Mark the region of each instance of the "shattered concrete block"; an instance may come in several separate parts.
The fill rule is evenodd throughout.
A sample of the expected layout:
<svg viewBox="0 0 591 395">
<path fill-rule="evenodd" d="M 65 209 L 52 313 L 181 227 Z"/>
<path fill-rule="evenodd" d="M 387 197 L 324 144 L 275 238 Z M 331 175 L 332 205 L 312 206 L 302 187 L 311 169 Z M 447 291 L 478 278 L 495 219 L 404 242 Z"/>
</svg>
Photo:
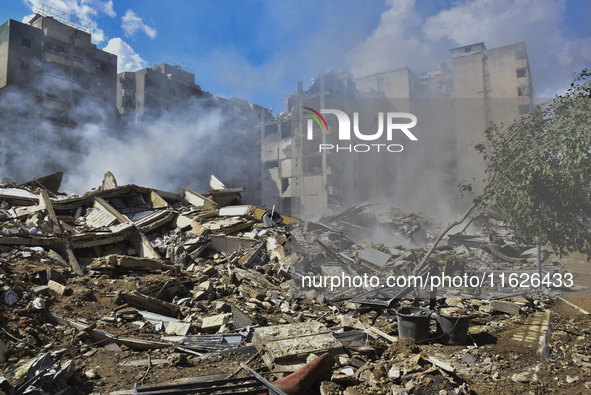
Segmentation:
<svg viewBox="0 0 591 395">
<path fill-rule="evenodd" d="M 40 286 L 34 287 L 31 291 L 32 294 L 35 295 L 48 295 L 50 290 L 49 286 L 47 285 L 42 285 Z"/>
<path fill-rule="evenodd" d="M 67 291 L 67 287 L 53 280 L 49 280 L 47 287 L 58 294 L 63 296 Z"/>
<path fill-rule="evenodd" d="M 190 323 L 184 322 L 171 322 L 166 325 L 165 333 L 170 335 L 185 336 L 187 335 L 190 329 L 191 325 Z"/>
<path fill-rule="evenodd" d="M 218 272 L 216 268 L 210 265 L 208 265 L 200 269 L 200 272 L 208 276 L 215 276 Z"/>
<path fill-rule="evenodd" d="M 215 307 L 216 312 L 222 313 L 226 313 L 231 311 L 232 310 L 232 306 L 229 304 L 225 302 L 219 301 L 220 302 L 216 302 Z"/>
<path fill-rule="evenodd" d="M 319 322 L 312 321 L 308 322 L 257 328 L 253 336 L 253 343 L 261 355 L 267 366 L 271 369 L 276 368 L 287 371 L 294 371 L 305 365 L 307 356 L 311 353 L 321 354 L 328 352 L 334 355 L 342 354 L 343 348 L 342 344 L 335 338 L 333 333 L 325 326 Z"/>
<path fill-rule="evenodd" d="M 197 301 L 200 300 L 205 299 L 207 296 L 207 292 L 201 289 L 192 289 L 191 292 L 193 296 L 193 299 Z"/>
<path fill-rule="evenodd" d="M 204 330 L 215 330 L 219 329 L 222 325 L 226 325 L 230 320 L 232 313 L 225 313 L 214 316 L 204 318 L 202 322 L 201 328 Z"/>
<path fill-rule="evenodd" d="M 372 248 L 366 248 L 360 253 L 360 257 L 365 260 L 376 266 L 380 267 L 380 268 L 384 266 L 390 258 L 390 255 L 376 249 Z"/>
<path fill-rule="evenodd" d="M 514 303 L 506 301 L 494 300 L 490 302 L 494 312 L 499 312 L 514 315 L 519 314 L 520 312 L 520 306 Z"/>
<path fill-rule="evenodd" d="M 212 282 L 208 280 L 209 281 L 205 281 L 198 285 L 198 289 L 199 288 L 208 293 L 211 293 L 214 289 Z"/>
<path fill-rule="evenodd" d="M 184 229 L 191 226 L 191 224 L 195 221 L 191 218 L 187 217 L 183 215 L 178 215 L 175 224 L 178 228 Z"/>
<path fill-rule="evenodd" d="M 253 325 L 255 322 L 250 317 L 237 307 L 231 304 L 232 319 L 233 327 L 236 329 L 242 328 Z"/>
</svg>

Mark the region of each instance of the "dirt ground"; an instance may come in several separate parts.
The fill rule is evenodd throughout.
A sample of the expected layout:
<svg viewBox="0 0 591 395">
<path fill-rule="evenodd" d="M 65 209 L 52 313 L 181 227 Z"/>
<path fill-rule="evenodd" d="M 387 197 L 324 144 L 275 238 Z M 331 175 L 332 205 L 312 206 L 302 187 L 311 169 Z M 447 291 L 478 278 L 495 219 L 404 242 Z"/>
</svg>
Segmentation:
<svg viewBox="0 0 591 395">
<path fill-rule="evenodd" d="M 330 376 L 325 377 L 322 386 L 324 394 L 358 394 L 391 393 L 428 394 L 460 388 L 464 393 L 481 394 L 586 394 L 591 392 L 591 317 L 557 300 L 537 300 L 534 307 L 524 307 L 521 314 L 513 315 L 493 313 L 479 306 L 487 306 L 487 302 L 465 300 L 465 304 L 475 304 L 477 308 L 471 324 L 471 337 L 466 345 L 445 345 L 436 342 L 414 345 L 404 338 L 393 344 L 385 340 L 366 339 L 371 352 L 363 354 L 359 371 L 370 371 L 353 385 L 330 381 Z M 207 375 L 216 375 L 221 378 L 246 374 L 239 369 L 240 362 L 245 362 L 272 381 L 283 375 L 271 373 L 256 352 L 241 354 L 230 352 L 226 354 L 212 353 L 201 356 L 180 352 L 172 348 L 142 350 L 96 342 L 85 332 L 51 322 L 42 312 L 32 308 L 31 303 L 23 300 L 12 306 L 0 303 L 0 318 L 3 330 L 0 337 L 10 348 L 7 363 L 0 365 L 9 381 L 14 379 L 15 369 L 20 362 L 37 356 L 44 351 L 64 350 L 61 360 L 73 360 L 75 375 L 69 380 L 66 394 L 107 394 L 119 391 L 131 391 L 135 385 L 142 387 L 156 386 Z M 169 280 L 173 273 L 139 275 L 67 277 L 63 279 L 70 291 L 62 296 L 51 294 L 46 298 L 46 311 L 87 322 L 91 326 L 119 336 L 156 340 L 160 337 L 150 324 L 140 325 L 133 319 L 114 315 L 114 295 L 119 291 L 154 288 Z M 552 310 L 549 359 L 542 361 L 535 348 L 525 347 L 513 339 L 513 334 L 521 328 L 529 315 L 546 309 Z M 38 275 L 51 268 L 31 259 L 12 266 L 14 271 L 6 274 L 20 280 L 22 288 L 29 289 L 45 281 Z M 350 313 L 393 336 L 398 335 L 393 309 L 380 311 L 362 310 Z M 576 273 L 577 284 L 591 286 L 591 276 L 587 272 L 588 262 L 574 259 L 565 263 L 565 269 Z M 334 327 L 338 321 L 333 311 L 326 306 L 314 305 L 305 300 L 299 300 L 300 311 L 322 310 L 326 312 L 321 321 L 329 327 Z M 565 298 L 587 310 L 591 310 L 590 300 L 586 296 L 588 290 L 563 294 Z M 453 367 L 454 373 L 435 368 L 424 360 L 431 355 Z M 255 316 L 259 325 L 275 324 L 273 314 Z M 197 305 L 202 311 L 214 310 L 215 300 Z M 403 377 L 388 377 L 393 368 L 406 372 Z M 313 393 L 321 393 L 317 385 Z M 435 333 L 434 321 L 430 332 Z"/>
</svg>

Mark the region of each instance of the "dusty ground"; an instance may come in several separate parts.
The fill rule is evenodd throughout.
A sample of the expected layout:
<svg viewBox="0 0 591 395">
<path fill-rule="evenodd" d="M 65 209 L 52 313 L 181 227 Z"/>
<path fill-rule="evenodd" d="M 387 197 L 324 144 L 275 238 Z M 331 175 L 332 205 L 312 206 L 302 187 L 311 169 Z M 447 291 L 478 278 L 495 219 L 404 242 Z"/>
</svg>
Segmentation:
<svg viewBox="0 0 591 395">
<path fill-rule="evenodd" d="M 360 371 L 368 371 L 359 384 L 351 385 L 324 382 L 323 393 L 346 394 L 394 393 L 407 388 L 409 393 L 428 394 L 460 387 L 473 394 L 535 394 L 558 393 L 586 394 L 591 392 L 591 318 L 559 301 L 541 300 L 534 307 L 523 308 L 523 314 L 512 316 L 477 310 L 471 328 L 475 345 L 445 345 L 436 343 L 414 345 L 406 340 L 391 344 L 384 340 L 367 342 L 376 352 L 364 354 L 365 361 L 359 367 Z M 261 373 L 269 371 L 257 354 L 191 355 L 168 348 L 148 351 L 134 350 L 125 346 L 115 347 L 94 343 L 87 333 L 50 322 L 41 311 L 33 310 L 30 301 L 23 300 L 11 307 L 0 302 L 1 338 L 10 348 L 8 362 L 0 366 L 8 379 L 13 379 L 15 367 L 22 361 L 36 356 L 45 351 L 66 350 L 62 360 L 73 359 L 76 373 L 70 381 L 66 393 L 77 394 L 87 393 L 106 394 L 116 391 L 130 391 L 136 383 L 140 386 L 154 386 L 203 375 L 244 374 L 238 371 L 240 362 L 246 362 Z M 83 277 L 63 277 L 70 290 L 64 297 L 51 293 L 46 299 L 46 310 L 65 316 L 85 321 L 111 333 L 141 339 L 157 340 L 159 336 L 149 324 L 139 329 L 131 319 L 112 318 L 114 309 L 113 296 L 116 291 L 154 288 L 171 278 L 171 272 L 162 274 Z M 536 349 L 525 347 L 512 339 L 513 333 L 521 328 L 528 315 L 545 309 L 553 310 L 549 360 L 541 362 Z M 28 289 L 45 282 L 38 275 L 50 268 L 37 261 L 20 261 L 7 276 L 19 279 L 21 288 Z M 396 337 L 397 333 L 393 310 L 350 312 L 355 316 Z M 591 284 L 591 276 L 586 271 L 589 263 L 574 259 L 564 267 L 576 273 L 578 285 Z M 299 300 L 300 311 L 325 311 L 322 321 L 330 327 L 336 326 L 338 321 L 327 307 Z M 431 365 L 420 359 L 419 355 L 434 356 L 454 367 L 454 373 L 431 369 Z M 591 304 L 584 291 L 564 295 L 567 299 L 590 311 Z M 409 375 L 406 379 L 387 377 L 392 367 L 404 367 Z M 276 323 L 272 314 L 254 316 L 260 325 Z M 213 309 L 214 301 L 201 303 L 201 310 Z M 271 381 L 279 376 L 265 374 Z M 26 342 L 17 342 L 14 337 Z"/>
</svg>

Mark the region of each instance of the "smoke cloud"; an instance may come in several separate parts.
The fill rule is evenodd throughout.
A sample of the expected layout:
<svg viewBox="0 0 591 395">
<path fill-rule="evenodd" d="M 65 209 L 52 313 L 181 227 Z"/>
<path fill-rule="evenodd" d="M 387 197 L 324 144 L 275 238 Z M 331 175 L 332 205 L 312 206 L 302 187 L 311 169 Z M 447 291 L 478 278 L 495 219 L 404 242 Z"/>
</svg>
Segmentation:
<svg viewBox="0 0 591 395">
<path fill-rule="evenodd" d="M 252 154 L 252 149 L 246 149 L 243 154 L 233 148 L 239 141 L 227 133 L 232 117 L 229 106 L 211 99 L 194 99 L 158 116 L 146 115 L 135 123 L 119 128 L 111 121 L 117 109 L 89 98 L 70 110 L 70 119 L 79 121 L 76 126 L 60 127 L 59 113 L 50 122 L 47 111 L 26 92 L 11 90 L 0 95 L 0 106 L 3 110 L 3 116 L 0 170 L 1 177 L 9 177 L 20 183 L 60 170 L 65 170 L 62 191 L 69 193 L 82 193 L 101 184 L 104 174 L 110 170 L 116 177 L 119 185 L 132 183 L 164 190 L 178 191 L 182 185 L 200 191 L 209 190 L 209 175 L 214 174 L 230 187 L 244 186 L 246 175 L 237 168 L 236 163 L 246 163 Z"/>
<path fill-rule="evenodd" d="M 459 1 L 431 15 L 424 9 L 425 5 L 413 0 L 388 0 L 388 8 L 381 14 L 380 23 L 363 42 L 353 47 L 348 54 L 347 63 L 354 75 L 359 76 L 409 66 L 416 74 L 436 68 L 438 62 L 448 62 L 450 58 L 449 49 L 483 41 L 489 49 L 526 41 L 533 81 L 537 97 L 551 97 L 557 93 L 563 93 L 570 84 L 573 74 L 588 66 L 591 59 L 591 35 L 588 30 L 586 35 L 575 38 L 564 22 L 568 7 L 582 8 L 579 12 L 584 12 L 586 2 L 572 2 L 549 0 L 502 0 L 493 2 L 485 0 Z"/>
</svg>

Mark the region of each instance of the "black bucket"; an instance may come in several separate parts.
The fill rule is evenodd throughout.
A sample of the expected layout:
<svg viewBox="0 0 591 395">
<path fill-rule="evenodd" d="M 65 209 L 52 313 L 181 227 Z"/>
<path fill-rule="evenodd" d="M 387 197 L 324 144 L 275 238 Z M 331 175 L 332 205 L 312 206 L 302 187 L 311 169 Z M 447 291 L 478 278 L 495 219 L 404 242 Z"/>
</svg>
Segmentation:
<svg viewBox="0 0 591 395">
<path fill-rule="evenodd" d="M 412 338 L 416 341 L 427 339 L 429 336 L 429 329 L 431 312 L 430 310 L 417 307 L 403 307 L 397 310 L 398 322 L 398 331 L 400 337 L 405 337 Z"/>
<path fill-rule="evenodd" d="M 437 322 L 437 334 L 438 338 L 442 343 L 456 345 L 465 344 L 467 339 L 470 323 L 473 313 L 471 309 L 463 307 L 453 306 L 441 306 L 434 308 L 437 314 L 436 318 Z"/>
</svg>

